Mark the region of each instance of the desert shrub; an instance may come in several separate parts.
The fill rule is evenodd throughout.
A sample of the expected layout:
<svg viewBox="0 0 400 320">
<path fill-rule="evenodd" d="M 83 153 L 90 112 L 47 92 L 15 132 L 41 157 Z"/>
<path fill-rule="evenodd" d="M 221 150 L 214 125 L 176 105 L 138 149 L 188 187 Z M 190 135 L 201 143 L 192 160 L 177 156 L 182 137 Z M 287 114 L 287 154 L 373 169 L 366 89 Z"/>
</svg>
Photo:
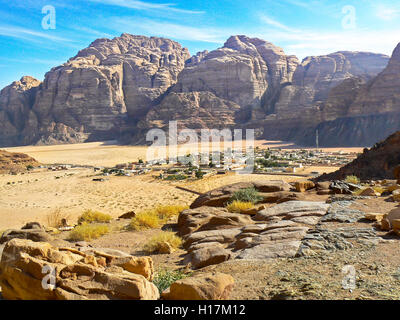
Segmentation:
<svg viewBox="0 0 400 320">
<path fill-rule="evenodd" d="M 161 271 L 157 272 L 153 281 L 154 285 L 158 288 L 159 292 L 161 293 L 170 287 L 172 283 L 190 276 L 191 275 L 183 272 L 184 271 L 176 270 L 175 271 L 169 270 L 159 270 Z"/>
<path fill-rule="evenodd" d="M 360 184 L 360 180 L 357 176 L 351 175 L 349 177 L 348 175 L 345 179 L 345 182 L 355 184 Z"/>
<path fill-rule="evenodd" d="M 172 217 L 174 217 L 184 210 L 188 209 L 188 206 L 180 205 L 169 205 L 165 206 L 160 206 L 153 209 L 140 212 L 132 219 L 127 229 L 133 230 L 137 230 L 135 231 L 141 230 L 160 227 L 160 225 L 168 221 Z"/>
<path fill-rule="evenodd" d="M 163 231 L 154 236 L 145 244 L 144 249 L 147 253 L 151 253 L 158 252 L 161 247 L 162 244 L 166 242 L 173 248 L 175 249 L 179 248 L 182 244 L 182 239 L 173 232 L 171 231 Z"/>
<path fill-rule="evenodd" d="M 154 209 L 155 211 L 159 216 L 161 220 L 167 220 L 170 218 L 178 215 L 183 211 L 189 208 L 188 206 L 184 205 L 168 205 L 164 206 L 161 206 L 157 207 Z"/>
<path fill-rule="evenodd" d="M 236 213 L 240 213 L 243 211 L 250 209 L 254 207 L 254 204 L 251 202 L 245 202 L 234 200 L 236 201 L 234 201 L 227 205 L 227 209 L 229 212 Z"/>
<path fill-rule="evenodd" d="M 49 227 L 58 228 L 63 226 L 62 220 L 63 222 L 64 218 L 67 222 L 69 218 L 69 215 L 67 215 L 63 214 L 59 208 L 57 209 L 56 209 L 46 216 L 46 225 Z"/>
<path fill-rule="evenodd" d="M 381 194 L 385 192 L 386 191 L 388 190 L 384 188 L 379 186 L 376 186 L 372 188 L 375 190 L 373 191 L 377 192 Z"/>
<path fill-rule="evenodd" d="M 234 202 L 235 201 L 246 202 L 250 202 L 254 204 L 255 204 L 263 199 L 263 198 L 254 187 L 243 189 L 242 189 L 234 193 L 229 202 L 230 203 Z"/>
<path fill-rule="evenodd" d="M 109 223 L 112 219 L 112 217 L 110 215 L 95 211 L 91 210 L 87 210 L 79 217 L 78 222 L 80 224 L 85 222 L 87 223 L 91 223 L 95 222 L 102 223 Z"/>
<path fill-rule="evenodd" d="M 157 213 L 153 210 L 149 210 L 138 213 L 134 218 L 133 217 L 128 227 L 128 229 L 137 231 L 152 228 L 158 228 L 161 224 L 162 222 Z"/>
<path fill-rule="evenodd" d="M 109 226 L 105 225 L 106 224 L 97 225 L 93 225 L 85 223 L 83 223 L 72 230 L 69 235 L 68 239 L 74 241 L 90 241 L 98 238 L 110 232 Z"/>
</svg>

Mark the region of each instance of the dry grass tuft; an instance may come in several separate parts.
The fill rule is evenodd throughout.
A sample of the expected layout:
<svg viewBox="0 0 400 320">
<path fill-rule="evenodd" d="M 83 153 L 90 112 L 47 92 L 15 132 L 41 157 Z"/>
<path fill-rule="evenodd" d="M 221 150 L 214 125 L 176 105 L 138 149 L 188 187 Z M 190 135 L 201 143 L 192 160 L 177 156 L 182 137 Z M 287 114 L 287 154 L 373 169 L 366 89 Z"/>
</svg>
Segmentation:
<svg viewBox="0 0 400 320">
<path fill-rule="evenodd" d="M 355 184 L 360 184 L 360 180 L 357 176 L 353 175 L 350 175 L 345 178 L 345 182 Z"/>
<path fill-rule="evenodd" d="M 164 231 L 154 236 L 148 241 L 144 247 L 144 251 L 148 252 L 146 253 L 151 253 L 160 252 L 162 248 L 163 244 L 167 243 L 174 249 L 178 249 L 182 244 L 183 240 L 173 232 L 171 231 Z"/>
<path fill-rule="evenodd" d="M 160 206 L 153 209 L 140 212 L 132 219 L 128 227 L 129 229 L 137 231 L 142 230 L 153 228 L 159 228 L 162 224 L 167 222 L 170 218 L 178 216 L 183 210 L 187 210 L 188 206 L 178 205 L 170 205 L 168 206 Z"/>
<path fill-rule="evenodd" d="M 155 211 L 159 216 L 161 220 L 167 220 L 171 218 L 172 217 L 178 216 L 181 212 L 189 208 L 188 206 L 182 205 L 169 205 L 165 206 L 160 206 L 154 209 Z"/>
<path fill-rule="evenodd" d="M 98 238 L 110 232 L 110 230 L 109 226 L 105 225 L 92 225 L 85 223 L 83 223 L 72 230 L 69 235 L 68 239 L 74 241 L 90 241 Z"/>
<path fill-rule="evenodd" d="M 61 209 L 57 208 L 59 209 L 56 209 L 52 212 L 46 216 L 46 223 L 47 227 L 58 228 L 63 227 L 64 225 L 63 221 L 68 221 L 70 217 L 69 215 L 66 215 L 61 212 Z"/>
<path fill-rule="evenodd" d="M 236 213 L 240 213 L 246 210 L 251 209 L 255 206 L 254 205 L 252 202 L 244 202 L 235 200 L 231 203 L 226 206 L 228 207 L 226 207 L 229 212 Z"/>
<path fill-rule="evenodd" d="M 87 210 L 79 217 L 78 222 L 78 224 L 87 223 L 95 223 L 93 222 L 102 223 L 109 223 L 112 219 L 112 217 L 110 215 L 95 211 L 91 210 Z"/>
<path fill-rule="evenodd" d="M 151 228 L 156 228 L 160 227 L 162 222 L 157 213 L 153 210 L 147 210 L 149 211 L 144 211 L 137 214 L 131 221 L 128 227 L 129 229 L 137 231 L 143 230 Z"/>
</svg>

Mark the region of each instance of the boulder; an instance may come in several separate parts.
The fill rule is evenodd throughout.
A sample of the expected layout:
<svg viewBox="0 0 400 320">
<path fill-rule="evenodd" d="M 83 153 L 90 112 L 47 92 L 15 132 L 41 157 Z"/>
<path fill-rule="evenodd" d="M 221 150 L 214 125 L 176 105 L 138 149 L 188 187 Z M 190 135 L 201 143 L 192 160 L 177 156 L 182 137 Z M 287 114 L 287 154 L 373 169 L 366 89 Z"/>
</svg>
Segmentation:
<svg viewBox="0 0 400 320">
<path fill-rule="evenodd" d="M 297 192 L 304 192 L 308 190 L 312 189 L 316 186 L 315 185 L 312 181 L 297 181 L 299 182 L 295 182 L 295 188 Z"/>
<path fill-rule="evenodd" d="M 26 239 L 31 240 L 37 242 L 49 242 L 55 239 L 50 235 L 43 229 L 24 229 L 26 230 L 19 229 L 21 230 L 15 229 L 11 229 L 5 231 L 0 238 L 0 244 L 4 243 L 13 239 Z"/>
<path fill-rule="evenodd" d="M 133 211 L 129 211 L 131 212 L 128 212 L 118 217 L 118 219 L 131 219 L 135 217 L 136 215 L 137 214 Z"/>
<path fill-rule="evenodd" d="M 212 265 L 218 264 L 223 262 L 229 260 L 231 256 L 231 252 L 219 246 L 210 246 L 202 248 L 196 250 L 191 253 L 191 263 L 193 268 L 197 269 Z"/>
<path fill-rule="evenodd" d="M 234 280 L 232 276 L 220 273 L 206 273 L 204 274 L 200 274 L 174 282 L 169 289 L 162 293 L 162 297 L 166 300 L 228 300 L 234 286 Z"/>
<path fill-rule="evenodd" d="M 383 217 L 384 219 L 384 214 L 382 213 L 368 213 L 366 214 L 365 215 L 365 219 L 372 221 L 376 221 L 378 222 L 382 221 Z"/>
<path fill-rule="evenodd" d="M 203 207 L 198 207 L 200 208 L 184 210 L 178 217 L 178 228 L 180 236 L 185 236 L 194 232 L 198 231 L 213 230 L 231 228 L 237 228 L 238 226 L 242 226 L 254 223 L 249 216 L 236 213 L 229 213 L 225 208 Z"/>
<path fill-rule="evenodd" d="M 0 263 L 0 284 L 2 288 L 2 294 L 5 299 L 32 300 L 64 300 L 135 299 L 152 300 L 160 298 L 158 289 L 142 275 L 134 273 L 132 268 L 125 268 L 133 271 L 130 272 L 112 264 L 104 256 L 92 255 L 70 248 L 56 248 L 47 243 L 41 242 L 35 242 L 23 239 L 13 239 L 5 244 Z M 114 257 L 115 261 L 121 257 Z"/>
<path fill-rule="evenodd" d="M 369 187 L 365 189 L 360 193 L 360 196 L 376 196 L 377 194 L 373 188 Z"/>
<path fill-rule="evenodd" d="M 394 201 L 399 202 L 400 202 L 400 190 L 394 190 L 392 193 L 392 197 Z"/>
<path fill-rule="evenodd" d="M 393 229 L 393 221 L 399 219 L 400 219 L 400 208 L 396 208 L 392 210 L 386 215 L 385 214 L 381 222 L 381 228 L 384 230 L 388 231 L 392 229 Z"/>
</svg>

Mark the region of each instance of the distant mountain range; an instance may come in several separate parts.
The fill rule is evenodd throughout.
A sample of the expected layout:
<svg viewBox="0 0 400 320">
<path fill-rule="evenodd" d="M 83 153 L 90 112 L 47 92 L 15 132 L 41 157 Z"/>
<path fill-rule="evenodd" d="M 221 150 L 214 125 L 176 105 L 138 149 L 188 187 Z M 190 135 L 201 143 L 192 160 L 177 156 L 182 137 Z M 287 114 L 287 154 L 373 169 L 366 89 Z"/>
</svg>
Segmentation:
<svg viewBox="0 0 400 320">
<path fill-rule="evenodd" d="M 114 39 L 98 39 L 67 62 L 50 70 L 42 82 L 28 76 L 4 88 L 0 93 L 0 147 L 33 144 L 75 143 L 116 139 L 128 144 L 140 144 L 145 142 L 145 132 L 152 128 L 165 128 L 170 120 L 178 120 L 178 128 L 255 128 L 257 138 L 285 140 L 311 146 L 315 144 L 315 134 L 318 129 L 320 146 L 369 146 L 400 129 L 400 45 L 395 49 L 391 58 L 385 55 L 363 52 L 338 52 L 323 56 L 306 57 L 301 63 L 295 56 L 287 56 L 282 49 L 264 40 L 242 36 L 231 36 L 221 48 L 210 52 L 204 51 L 191 57 L 187 49 L 169 39 L 124 34 Z"/>
</svg>

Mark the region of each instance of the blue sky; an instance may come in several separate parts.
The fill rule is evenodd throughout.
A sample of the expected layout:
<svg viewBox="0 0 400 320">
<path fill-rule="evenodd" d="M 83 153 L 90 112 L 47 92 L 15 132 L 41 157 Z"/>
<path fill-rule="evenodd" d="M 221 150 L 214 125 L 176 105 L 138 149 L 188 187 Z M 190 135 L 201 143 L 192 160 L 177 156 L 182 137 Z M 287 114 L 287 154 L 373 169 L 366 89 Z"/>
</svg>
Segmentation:
<svg viewBox="0 0 400 320">
<path fill-rule="evenodd" d="M 205 49 L 210 50 L 220 47 L 230 35 L 243 34 L 268 40 L 283 48 L 287 54 L 293 54 L 301 58 L 311 55 L 326 54 L 341 50 L 366 51 L 384 53 L 390 55 L 394 48 L 400 41 L 400 1 L 374 0 L 346 0 L 342 1 L 326 0 L 212 0 L 156 0 L 0 0 L 0 89 L 25 75 L 31 75 L 43 81 L 44 74 L 52 68 L 66 61 L 97 38 L 118 36 L 124 32 L 143 35 L 168 37 L 179 42 L 190 50 L 191 54 Z M 42 13 L 43 7 L 51 5 L 55 10 L 55 29 L 43 29 L 42 20 L 47 15 Z"/>
</svg>

